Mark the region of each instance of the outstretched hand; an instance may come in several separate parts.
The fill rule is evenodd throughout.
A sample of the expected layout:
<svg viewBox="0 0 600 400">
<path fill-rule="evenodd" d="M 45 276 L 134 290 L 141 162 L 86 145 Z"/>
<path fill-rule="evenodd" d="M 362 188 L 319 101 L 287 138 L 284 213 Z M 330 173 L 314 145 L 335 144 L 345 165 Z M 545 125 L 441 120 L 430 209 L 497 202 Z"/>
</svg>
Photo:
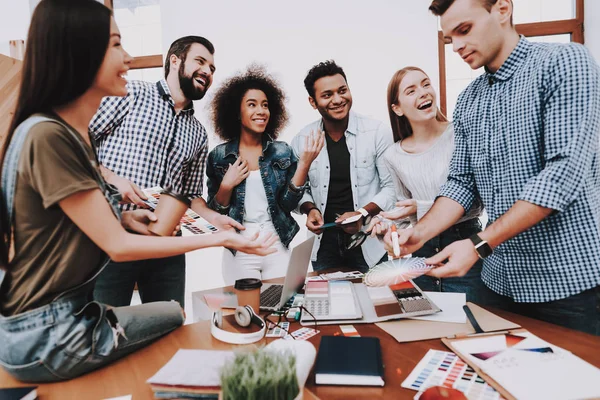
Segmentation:
<svg viewBox="0 0 600 400">
<path fill-rule="evenodd" d="M 229 248 L 249 254 L 254 254 L 264 256 L 274 253 L 277 251 L 273 246 L 278 239 L 276 235 L 269 233 L 259 238 L 259 232 L 255 233 L 252 237 L 247 238 L 233 231 L 229 230 L 227 231 L 222 231 L 214 234 L 221 238 L 223 246 Z"/>
</svg>

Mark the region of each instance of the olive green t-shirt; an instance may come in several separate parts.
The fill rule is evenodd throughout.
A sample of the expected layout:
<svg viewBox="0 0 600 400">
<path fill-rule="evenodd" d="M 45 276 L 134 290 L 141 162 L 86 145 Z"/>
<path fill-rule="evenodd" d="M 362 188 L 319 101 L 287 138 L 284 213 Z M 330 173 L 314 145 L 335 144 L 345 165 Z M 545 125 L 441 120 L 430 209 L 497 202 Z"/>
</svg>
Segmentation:
<svg viewBox="0 0 600 400">
<path fill-rule="evenodd" d="M 94 274 L 105 260 L 105 255 L 67 216 L 59 206 L 60 201 L 78 192 L 101 188 L 94 177 L 94 168 L 97 168 L 93 149 L 78 136 L 74 136 L 64 127 L 54 122 L 40 122 L 31 129 L 26 139 L 19 159 L 14 202 L 14 237 L 15 255 L 8 268 L 0 300 L 0 312 L 7 317 L 49 304 L 59 294 L 84 282 Z"/>
</svg>

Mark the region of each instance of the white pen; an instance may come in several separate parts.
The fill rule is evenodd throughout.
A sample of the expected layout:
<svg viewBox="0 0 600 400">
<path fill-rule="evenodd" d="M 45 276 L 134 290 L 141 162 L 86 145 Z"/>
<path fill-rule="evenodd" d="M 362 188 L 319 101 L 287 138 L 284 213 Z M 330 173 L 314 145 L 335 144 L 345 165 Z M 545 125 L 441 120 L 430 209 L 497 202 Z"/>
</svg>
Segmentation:
<svg viewBox="0 0 600 400">
<path fill-rule="evenodd" d="M 398 257 L 400 256 L 400 252 L 399 239 L 398 233 L 395 224 L 392 224 L 391 229 L 391 236 L 392 240 L 393 250 L 395 256 Z"/>
</svg>

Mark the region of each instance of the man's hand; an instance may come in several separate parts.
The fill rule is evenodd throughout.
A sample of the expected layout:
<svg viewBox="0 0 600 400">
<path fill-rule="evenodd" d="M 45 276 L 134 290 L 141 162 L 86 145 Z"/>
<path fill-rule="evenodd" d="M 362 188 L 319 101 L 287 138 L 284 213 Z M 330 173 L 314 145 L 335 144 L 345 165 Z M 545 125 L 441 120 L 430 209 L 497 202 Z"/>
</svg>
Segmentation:
<svg viewBox="0 0 600 400">
<path fill-rule="evenodd" d="M 440 278 L 453 277 L 463 277 L 469 271 L 479 258 L 471 239 L 456 241 L 446 247 L 439 253 L 425 260 L 426 264 L 439 266 L 429 271 L 427 275 Z M 446 264 L 441 264 L 446 260 L 449 260 Z"/>
<path fill-rule="evenodd" d="M 223 215 L 219 214 L 212 219 L 211 223 L 220 230 L 225 231 L 232 230 L 230 231 L 241 230 L 245 230 L 244 226 L 227 215 Z"/>
<path fill-rule="evenodd" d="M 409 228 L 407 229 L 403 229 L 398 231 L 399 242 L 400 248 L 400 257 L 407 256 L 405 255 L 411 254 L 420 249 L 426 242 L 418 230 L 414 228 Z M 393 247 L 391 235 L 391 230 L 388 230 L 384 237 L 384 246 L 386 250 L 390 256 L 394 257 Z"/>
<path fill-rule="evenodd" d="M 136 184 L 125 178 L 119 176 L 110 170 L 102 166 L 101 165 L 100 169 L 103 176 L 107 183 L 111 184 L 117 188 L 121 194 L 122 198 L 121 203 L 131 203 L 143 208 L 149 208 L 143 200 L 147 200 L 147 197 L 141 189 Z"/>
<path fill-rule="evenodd" d="M 317 235 L 321 234 L 322 230 L 317 229 L 324 224 L 323 218 L 320 211 L 314 207 L 307 215 L 306 227 L 312 232 Z"/>
<path fill-rule="evenodd" d="M 255 255 L 265 256 L 276 252 L 277 250 L 271 246 L 278 240 L 277 236 L 271 233 L 266 234 L 261 238 L 259 238 L 259 231 L 250 238 L 247 238 L 237 233 L 230 230 L 228 231 L 222 231 L 214 234 L 221 240 L 224 247 L 230 248 L 249 254 L 257 254 Z"/>
<path fill-rule="evenodd" d="M 334 221 L 339 224 L 340 226 L 346 233 L 353 234 L 357 232 L 362 228 L 363 224 L 363 218 L 361 213 L 357 211 L 349 211 L 351 212 L 346 212 L 340 216 Z M 361 217 L 357 221 L 352 223 L 342 224 L 343 221 L 349 218 L 357 216 L 355 215 L 359 215 Z"/>
<path fill-rule="evenodd" d="M 138 210 L 126 211 L 123 212 L 121 222 L 124 228 L 130 231 L 145 235 L 153 235 L 148 229 L 148 223 L 157 221 L 157 217 L 152 211 L 139 209 Z"/>
<path fill-rule="evenodd" d="M 234 163 L 229 165 L 229 167 L 222 180 L 221 185 L 225 190 L 231 190 L 241 183 L 241 182 L 247 178 L 250 172 L 248 162 L 239 157 Z"/>
<path fill-rule="evenodd" d="M 145 235 L 153 235 L 148 229 L 148 224 L 151 222 L 156 222 L 158 218 L 152 211 L 148 210 L 140 209 L 129 211 L 123 211 L 122 216 L 121 223 L 124 228 L 130 231 Z M 175 237 L 182 227 L 179 223 L 175 228 L 172 234 Z"/>
</svg>

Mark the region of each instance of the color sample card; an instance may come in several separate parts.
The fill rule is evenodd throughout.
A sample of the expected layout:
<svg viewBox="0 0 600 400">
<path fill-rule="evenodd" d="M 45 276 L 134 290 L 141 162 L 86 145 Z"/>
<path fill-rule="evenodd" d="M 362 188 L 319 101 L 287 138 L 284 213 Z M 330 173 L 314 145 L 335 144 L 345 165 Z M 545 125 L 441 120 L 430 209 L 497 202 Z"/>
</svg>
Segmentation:
<svg viewBox="0 0 600 400">
<path fill-rule="evenodd" d="M 277 325 L 273 325 L 270 323 L 268 323 L 269 328 L 266 334 L 266 337 L 284 337 L 289 329 L 290 323 L 288 322 L 281 322 Z"/>
<path fill-rule="evenodd" d="M 335 272 L 326 274 L 322 274 L 319 276 L 325 280 L 331 281 L 338 280 L 346 280 L 359 279 L 363 278 L 364 274 L 362 272 L 356 271 L 347 272 L 343 272 L 339 271 L 341 272 Z"/>
<path fill-rule="evenodd" d="M 360 335 L 353 325 L 340 325 L 340 328 L 344 336 L 353 337 L 360 337 Z"/>
<path fill-rule="evenodd" d="M 180 222 L 181 228 L 184 229 L 193 234 L 199 234 L 214 233 L 218 231 L 218 229 L 191 209 L 189 207 Z M 143 190 L 148 198 L 145 202 L 151 210 L 154 210 L 158 204 L 160 194 L 163 189 L 159 186 L 148 188 Z"/>
<path fill-rule="evenodd" d="M 418 399 L 423 391 L 432 386 L 442 386 L 456 389 L 462 391 L 469 400 L 496 400 L 501 398 L 499 393 L 492 387 L 490 386 L 454 353 L 434 350 L 430 350 L 400 386 L 420 392 L 414 398 Z"/>
<path fill-rule="evenodd" d="M 282 339 L 287 340 L 300 340 L 306 340 L 314 336 L 320 332 L 320 331 L 305 327 L 295 331 L 290 334 L 287 335 Z"/>
</svg>

